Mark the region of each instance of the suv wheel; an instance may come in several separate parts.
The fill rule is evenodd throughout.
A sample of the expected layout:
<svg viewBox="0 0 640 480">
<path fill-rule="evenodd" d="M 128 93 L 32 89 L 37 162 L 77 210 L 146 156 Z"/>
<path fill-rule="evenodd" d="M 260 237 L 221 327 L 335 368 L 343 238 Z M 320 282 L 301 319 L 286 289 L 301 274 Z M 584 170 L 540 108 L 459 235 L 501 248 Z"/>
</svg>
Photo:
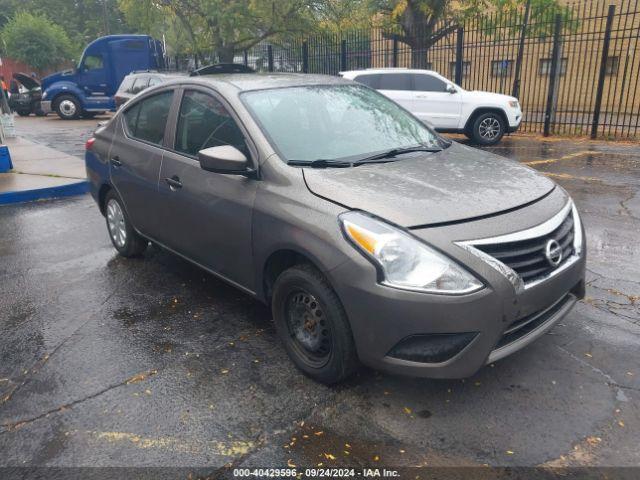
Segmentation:
<svg viewBox="0 0 640 480">
<path fill-rule="evenodd" d="M 344 380 L 356 370 L 359 364 L 348 319 L 341 303 L 334 291 L 320 272 L 310 265 L 297 265 L 283 272 L 276 280 L 272 300 L 272 310 L 276 329 L 291 360 L 303 373 L 320 382 L 330 384 Z"/>
<path fill-rule="evenodd" d="M 133 257 L 141 255 L 146 249 L 148 245 L 148 241 L 135 232 L 125 212 L 120 199 L 114 191 L 110 189 L 105 198 L 105 214 L 106 222 L 110 238 L 113 245 L 121 256 L 128 257 Z"/>
<path fill-rule="evenodd" d="M 505 133 L 505 123 L 503 119 L 499 114 L 493 113 L 486 113 L 480 115 L 474 120 L 471 133 L 474 142 L 481 145 L 492 145 L 498 143 Z"/>
<path fill-rule="evenodd" d="M 54 108 L 59 117 L 64 120 L 70 120 L 79 118 L 82 112 L 82 110 L 78 100 L 74 96 L 70 95 L 62 95 L 56 99 L 55 107 Z"/>
</svg>

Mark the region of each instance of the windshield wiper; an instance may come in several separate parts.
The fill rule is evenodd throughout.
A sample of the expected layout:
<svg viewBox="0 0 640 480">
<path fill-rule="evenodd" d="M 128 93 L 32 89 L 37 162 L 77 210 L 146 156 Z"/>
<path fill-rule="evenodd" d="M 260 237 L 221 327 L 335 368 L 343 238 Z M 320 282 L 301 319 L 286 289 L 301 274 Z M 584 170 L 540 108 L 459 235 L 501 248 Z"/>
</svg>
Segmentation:
<svg viewBox="0 0 640 480">
<path fill-rule="evenodd" d="M 353 164 L 350 162 L 336 160 L 320 159 L 316 159 L 314 160 L 290 160 L 286 163 L 289 165 L 298 166 L 304 166 L 313 168 L 342 167 L 351 167 Z"/>
<path fill-rule="evenodd" d="M 366 157 L 352 163 L 355 166 L 370 163 L 377 163 L 383 161 L 389 161 L 399 155 L 414 152 L 432 152 L 430 153 L 440 152 L 443 148 L 420 146 L 414 147 L 396 148 L 377 154 Z"/>
</svg>

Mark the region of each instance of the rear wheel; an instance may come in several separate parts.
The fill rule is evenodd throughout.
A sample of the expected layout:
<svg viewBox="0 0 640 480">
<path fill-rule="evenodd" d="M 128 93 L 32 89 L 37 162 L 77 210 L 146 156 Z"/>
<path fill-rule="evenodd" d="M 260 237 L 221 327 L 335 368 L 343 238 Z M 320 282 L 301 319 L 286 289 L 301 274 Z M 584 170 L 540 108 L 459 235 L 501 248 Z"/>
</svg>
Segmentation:
<svg viewBox="0 0 640 480">
<path fill-rule="evenodd" d="M 303 373 L 320 382 L 330 384 L 344 380 L 356 370 L 359 364 L 349 322 L 341 302 L 322 274 L 311 265 L 297 265 L 283 272 L 275 281 L 272 302 L 273 316 L 278 334 L 291 360 Z"/>
<path fill-rule="evenodd" d="M 80 104 L 76 97 L 72 95 L 62 95 L 56 99 L 54 109 L 60 118 L 64 120 L 71 120 L 79 118 L 82 112 Z"/>
<path fill-rule="evenodd" d="M 105 212 L 106 222 L 110 238 L 114 247 L 115 247 L 119 254 L 125 257 L 133 257 L 141 255 L 146 249 L 148 245 L 148 241 L 135 232 L 126 214 L 122 203 L 120 199 L 114 191 L 110 189 L 105 198 Z"/>
<path fill-rule="evenodd" d="M 491 112 L 479 115 L 474 121 L 471 131 L 471 135 L 474 142 L 481 145 L 492 145 L 498 143 L 505 133 L 505 122 L 501 115 Z"/>
</svg>

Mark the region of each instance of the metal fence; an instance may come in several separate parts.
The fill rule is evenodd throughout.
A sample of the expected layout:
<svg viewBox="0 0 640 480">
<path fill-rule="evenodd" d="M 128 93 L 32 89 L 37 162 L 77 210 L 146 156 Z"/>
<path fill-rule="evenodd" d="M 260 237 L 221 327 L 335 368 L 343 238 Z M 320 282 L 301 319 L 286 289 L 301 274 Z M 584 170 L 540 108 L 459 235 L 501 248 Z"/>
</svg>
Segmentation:
<svg viewBox="0 0 640 480">
<path fill-rule="evenodd" d="M 507 15 L 496 13 L 470 20 L 455 28 L 428 49 L 417 50 L 402 42 L 397 32 L 375 29 L 354 31 L 339 35 L 315 35 L 269 44 L 260 44 L 235 59 L 261 71 L 306 72 L 336 75 L 339 71 L 378 67 L 406 67 L 417 66 L 435 70 L 469 90 L 485 90 L 513 95 L 519 98 L 524 110 L 522 131 L 552 134 L 586 135 L 609 138 L 640 138 L 640 56 L 638 52 L 640 37 L 640 0 L 581 0 L 566 4 L 566 8 L 534 14 L 526 7 Z"/>
</svg>

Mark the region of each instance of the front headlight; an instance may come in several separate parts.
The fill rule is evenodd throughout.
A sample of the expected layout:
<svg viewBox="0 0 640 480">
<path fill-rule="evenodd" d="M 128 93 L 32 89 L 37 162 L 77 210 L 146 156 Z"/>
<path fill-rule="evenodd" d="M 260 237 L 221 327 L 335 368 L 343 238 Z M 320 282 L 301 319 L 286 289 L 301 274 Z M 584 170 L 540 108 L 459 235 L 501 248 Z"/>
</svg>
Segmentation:
<svg viewBox="0 0 640 480">
<path fill-rule="evenodd" d="M 440 294 L 467 294 L 484 288 L 480 281 L 452 260 L 421 242 L 402 230 L 361 212 L 346 212 L 339 217 L 344 234 L 354 245 L 359 250 L 377 266 L 380 272 L 382 284 L 401 289 Z"/>
<path fill-rule="evenodd" d="M 574 249 L 575 255 L 579 256 L 582 254 L 583 242 L 582 228 L 580 216 L 574 202 L 572 202 L 572 212 L 574 224 Z"/>
<path fill-rule="evenodd" d="M 516 100 L 512 101 L 509 101 L 509 106 L 515 109 L 518 109 L 519 107 L 519 102 Z"/>
</svg>

